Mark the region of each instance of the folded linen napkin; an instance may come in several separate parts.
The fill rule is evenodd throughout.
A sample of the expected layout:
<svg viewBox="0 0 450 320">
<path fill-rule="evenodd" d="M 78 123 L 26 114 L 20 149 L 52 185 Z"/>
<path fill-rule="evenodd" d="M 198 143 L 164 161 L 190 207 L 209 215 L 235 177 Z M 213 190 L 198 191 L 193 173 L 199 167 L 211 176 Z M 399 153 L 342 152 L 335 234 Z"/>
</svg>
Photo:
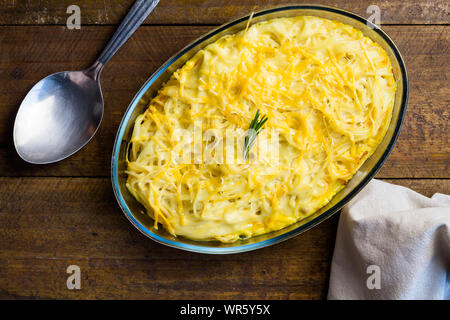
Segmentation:
<svg viewBox="0 0 450 320">
<path fill-rule="evenodd" d="M 376 180 L 372 180 L 342 211 L 339 222 L 330 276 L 328 299 L 450 299 L 450 196 L 436 193 L 431 199 L 407 188 Z"/>
</svg>

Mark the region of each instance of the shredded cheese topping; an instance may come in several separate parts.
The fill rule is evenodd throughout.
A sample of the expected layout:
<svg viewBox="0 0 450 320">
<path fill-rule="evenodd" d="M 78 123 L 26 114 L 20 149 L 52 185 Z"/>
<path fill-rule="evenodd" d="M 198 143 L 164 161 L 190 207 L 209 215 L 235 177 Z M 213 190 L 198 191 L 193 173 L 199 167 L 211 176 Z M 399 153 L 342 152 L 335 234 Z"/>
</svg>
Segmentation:
<svg viewBox="0 0 450 320">
<path fill-rule="evenodd" d="M 147 110 L 136 119 L 129 152 L 127 187 L 155 221 L 155 228 L 160 223 L 172 234 L 196 240 L 215 240 L 230 242 L 280 229 L 312 214 L 330 201 L 374 151 L 383 138 L 390 121 L 396 85 L 390 60 L 385 51 L 360 31 L 346 24 L 317 17 L 299 16 L 290 18 L 281 18 L 255 24 L 236 34 L 225 36 L 200 51 L 172 76 L 151 102 Z M 265 125 L 266 136 L 262 134 L 257 137 L 259 144 L 271 138 L 274 129 L 278 133 L 279 153 L 278 165 L 267 172 L 267 162 L 222 163 L 215 158 L 208 162 L 181 163 L 174 160 L 174 150 L 181 150 L 194 145 L 192 135 L 179 135 L 179 129 L 204 134 L 210 130 L 247 129 L 258 108 L 270 118 Z M 261 147 L 255 146 L 250 152 L 270 157 Z M 208 139 L 201 143 L 207 149 Z"/>
</svg>

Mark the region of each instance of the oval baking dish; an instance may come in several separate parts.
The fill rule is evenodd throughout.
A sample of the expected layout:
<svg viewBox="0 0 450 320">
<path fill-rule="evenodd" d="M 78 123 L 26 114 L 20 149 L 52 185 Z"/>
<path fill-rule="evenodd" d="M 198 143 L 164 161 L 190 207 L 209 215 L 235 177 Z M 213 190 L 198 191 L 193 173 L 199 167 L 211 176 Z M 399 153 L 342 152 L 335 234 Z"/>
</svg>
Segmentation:
<svg viewBox="0 0 450 320">
<path fill-rule="evenodd" d="M 197 52 L 224 35 L 236 33 L 246 27 L 249 16 L 243 17 L 226 24 L 210 32 L 192 43 L 173 56 L 152 75 L 138 92 L 127 109 L 119 127 L 114 146 L 112 158 L 112 183 L 115 195 L 119 204 L 125 215 L 137 229 L 150 238 L 160 243 L 184 250 L 203 253 L 216 254 L 237 253 L 257 249 L 277 243 L 290 238 L 303 232 L 323 221 L 338 211 L 362 189 L 373 177 L 387 158 L 393 147 L 398 136 L 405 115 L 408 96 L 408 81 L 404 62 L 398 50 L 390 38 L 380 29 L 365 19 L 352 13 L 339 9 L 323 6 L 301 5 L 274 8 L 254 13 L 251 22 L 255 23 L 276 18 L 306 15 L 315 16 L 338 21 L 352 26 L 360 30 L 368 37 L 380 45 L 387 53 L 391 61 L 397 86 L 391 122 L 383 140 L 371 157 L 366 161 L 342 190 L 336 194 L 330 202 L 312 215 L 280 230 L 232 243 L 223 243 L 216 241 L 195 241 L 170 235 L 163 227 L 155 229 L 153 219 L 148 216 L 141 204 L 131 195 L 126 187 L 126 161 L 127 147 L 136 117 L 144 111 L 160 87 L 169 79 L 173 72 L 179 68 Z"/>
</svg>

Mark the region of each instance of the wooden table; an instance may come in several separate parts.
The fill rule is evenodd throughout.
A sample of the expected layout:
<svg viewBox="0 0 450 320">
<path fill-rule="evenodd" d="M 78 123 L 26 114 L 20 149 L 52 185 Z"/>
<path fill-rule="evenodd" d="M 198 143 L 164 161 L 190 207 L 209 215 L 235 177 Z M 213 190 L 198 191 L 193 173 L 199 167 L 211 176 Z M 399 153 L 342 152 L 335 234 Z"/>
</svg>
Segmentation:
<svg viewBox="0 0 450 320">
<path fill-rule="evenodd" d="M 110 179 L 110 160 L 114 137 L 123 113 L 134 95 L 147 78 L 172 54 L 216 25 L 258 9 L 297 1 L 231 0 L 204 1 L 162 0 L 146 22 L 117 54 L 106 68 L 101 79 L 105 101 L 105 115 L 99 132 L 85 148 L 69 159 L 56 164 L 38 166 L 26 164 L 17 157 L 12 144 L 12 130 L 15 113 L 26 92 L 40 79 L 53 72 L 82 69 L 94 60 L 112 34 L 133 0 L 85 1 L 59 0 L 0 0 L 0 298 L 104 298 L 199 299 L 216 298 L 325 299 L 338 219 L 337 215 L 306 233 L 280 244 L 253 252 L 223 256 L 213 256 L 189 253 L 163 246 L 144 237 L 127 221 L 114 199 Z M 410 80 L 410 99 L 405 123 L 396 146 L 377 178 L 409 187 L 428 196 L 436 192 L 450 193 L 449 100 L 449 36 L 450 32 L 447 0 L 385 1 L 353 0 L 313 1 L 308 3 L 328 4 L 353 11 L 367 17 L 366 8 L 375 3 L 381 8 L 382 27 L 392 37 L 405 58 Z M 81 267 L 81 290 L 68 290 L 66 286 L 66 269 L 71 263 Z M 81 9 L 82 25 L 80 30 L 66 29 L 67 7 L 76 3 Z"/>
</svg>

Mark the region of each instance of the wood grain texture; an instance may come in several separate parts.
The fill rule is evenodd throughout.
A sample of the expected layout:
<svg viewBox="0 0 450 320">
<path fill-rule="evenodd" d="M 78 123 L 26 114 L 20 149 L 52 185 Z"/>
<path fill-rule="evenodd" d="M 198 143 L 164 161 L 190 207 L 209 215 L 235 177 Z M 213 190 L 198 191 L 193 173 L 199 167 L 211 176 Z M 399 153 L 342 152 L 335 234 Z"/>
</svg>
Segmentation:
<svg viewBox="0 0 450 320">
<path fill-rule="evenodd" d="M 85 27 L 78 31 L 70 31 L 63 27 L 54 26 L 34 27 L 11 26 L 0 28 L 0 124 L 0 158 L 6 159 L 0 163 L 0 176 L 109 176 L 110 160 L 114 138 L 123 113 L 136 92 L 151 74 L 170 56 L 211 28 L 206 26 L 146 26 L 141 28 L 117 54 L 106 68 L 102 77 L 102 85 L 105 101 L 105 115 L 100 129 L 94 139 L 83 149 L 74 156 L 57 164 L 38 166 L 25 164 L 15 153 L 12 142 L 12 128 L 16 111 L 26 92 L 41 78 L 53 72 L 85 68 L 97 56 L 115 28 L 108 26 Z M 443 26 L 386 26 L 385 29 L 397 44 L 405 59 L 410 79 L 410 96 L 406 119 L 397 145 L 377 177 L 388 178 L 450 178 L 449 108 L 450 102 L 450 89 L 448 85 L 450 53 L 449 42 L 450 28 Z M 22 39 L 18 46 L 17 39 Z"/>
<path fill-rule="evenodd" d="M 158 244 L 140 234 L 124 217 L 114 199 L 109 179 L 63 178 L 0 178 L 0 264 L 0 298 L 151 298 L 155 299 L 258 298 L 322 298 L 326 293 L 327 279 L 335 234 L 337 216 L 324 223 L 314 230 L 282 244 L 249 253 L 223 256 L 211 256 L 184 252 Z M 69 264 L 78 264 L 82 271 L 82 290 L 78 292 L 67 291 L 65 270 Z"/>
<path fill-rule="evenodd" d="M 87 0 L 83 1 L 63 0 L 0 0 L 0 24 L 65 24 L 68 16 L 66 12 L 68 6 L 75 4 L 80 6 L 82 18 L 82 24 L 118 24 L 127 12 L 134 0 Z M 223 23 L 232 19 L 248 14 L 253 11 L 284 5 L 301 4 L 298 0 L 267 1 L 262 0 L 162 0 L 151 15 L 147 19 L 145 23 L 150 24 L 212 24 Z M 401 0 L 380 1 L 364 0 L 309 0 L 307 4 L 319 4 L 337 7 L 351 11 L 368 18 L 371 14 L 366 11 L 370 5 L 379 5 L 381 12 L 381 22 L 385 24 L 440 24 L 449 22 L 449 5 L 447 0 L 411 0 L 407 1 Z"/>
<path fill-rule="evenodd" d="M 109 177 L 110 163 L 113 141 L 123 113 L 136 92 L 152 73 L 171 55 L 193 40 L 217 25 L 259 9 L 298 2 L 294 0 L 271 1 L 255 0 L 162 0 L 146 22 L 112 60 L 102 75 L 102 84 L 105 101 L 105 116 L 98 134 L 84 149 L 71 158 L 56 164 L 41 166 L 26 165 L 15 153 L 12 142 L 12 128 L 16 111 L 26 92 L 41 78 L 53 72 L 85 68 L 94 60 L 109 39 L 134 0 L 38 0 L 0 0 L 0 299 L 46 298 L 201 299 L 322 299 L 326 297 L 330 267 L 339 215 L 336 215 L 306 233 L 275 246 L 243 254 L 216 256 L 188 253 L 155 243 L 138 232 L 123 215 L 114 198 Z M 430 196 L 436 192 L 450 194 L 449 89 L 449 2 L 445 0 L 392 1 L 350 0 L 311 0 L 310 4 L 327 4 L 349 10 L 368 18 L 367 7 L 373 4 L 380 6 L 382 24 L 395 24 L 383 27 L 397 44 L 405 59 L 410 79 L 411 91 L 406 120 L 396 147 L 378 176 Z M 72 292 L 66 288 L 66 267 L 72 264 L 80 265 L 82 273 L 82 290 Z M 69 31 L 65 26 L 68 6 L 74 4 L 80 5 L 83 29 Z"/>
<path fill-rule="evenodd" d="M 189 253 L 163 246 L 152 241 L 139 233 L 124 217 L 115 201 L 109 178 L 0 178 L 0 283 L 0 298 L 104 298 L 201 299 L 215 298 L 232 299 L 317 299 L 326 297 L 329 271 L 338 219 L 337 215 L 301 235 L 277 245 L 249 253 L 221 256 L 213 256 Z M 409 187 L 428 196 L 436 192 L 450 193 L 450 180 L 408 180 L 398 179 L 391 182 Z M 72 264 L 80 265 L 82 273 L 82 291 L 71 291 L 66 288 L 66 268 Z"/>
</svg>

